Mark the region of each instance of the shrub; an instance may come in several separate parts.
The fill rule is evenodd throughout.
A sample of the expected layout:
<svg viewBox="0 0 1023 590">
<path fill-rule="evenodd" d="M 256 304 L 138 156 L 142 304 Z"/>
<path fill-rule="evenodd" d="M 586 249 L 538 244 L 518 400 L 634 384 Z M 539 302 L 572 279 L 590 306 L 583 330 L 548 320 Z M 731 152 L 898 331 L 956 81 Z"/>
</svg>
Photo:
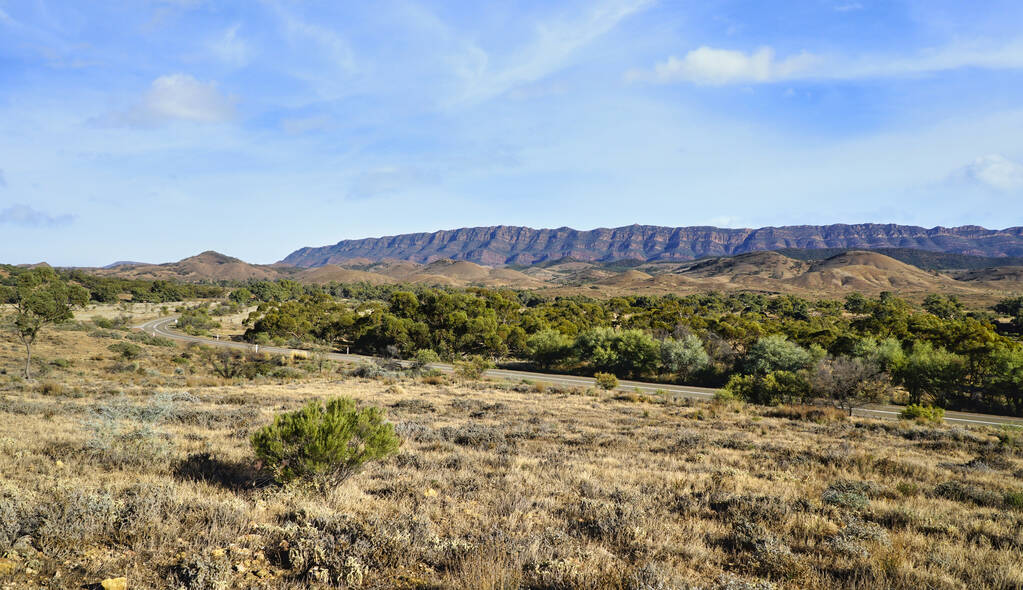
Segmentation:
<svg viewBox="0 0 1023 590">
<path fill-rule="evenodd" d="M 724 388 L 743 400 L 753 403 L 767 405 L 775 405 L 800 401 L 808 397 L 809 393 L 809 384 L 802 374 L 779 370 L 763 375 L 733 375 Z"/>
<path fill-rule="evenodd" d="M 821 498 L 824 503 L 850 509 L 858 509 L 866 507 L 869 503 L 869 495 L 876 491 L 875 486 L 869 482 L 844 480 L 831 484 L 822 494 Z"/>
<path fill-rule="evenodd" d="M 939 424 L 943 422 L 944 411 L 942 408 L 915 404 L 912 404 L 905 407 L 900 413 L 900 418 L 910 420 L 914 420 L 920 423 L 924 423 Z"/>
<path fill-rule="evenodd" d="M 965 482 L 953 481 L 946 481 L 936 486 L 933 495 L 955 501 L 966 503 L 972 503 L 981 506 L 998 506 L 1002 503 L 1003 499 L 999 494 L 991 490 L 985 489 Z"/>
<path fill-rule="evenodd" d="M 44 395 L 52 395 L 57 396 L 65 394 L 65 388 L 62 383 L 50 381 L 40 383 L 39 392 Z"/>
<path fill-rule="evenodd" d="M 122 360 L 133 360 L 138 358 L 142 355 L 142 351 L 141 347 L 130 342 L 117 342 L 109 346 L 108 349 L 118 354 Z"/>
<path fill-rule="evenodd" d="M 474 380 L 482 377 L 485 371 L 495 366 L 492 362 L 479 355 L 475 355 L 465 361 L 457 362 L 455 369 L 456 374 L 462 378 Z"/>
<path fill-rule="evenodd" d="M 615 389 L 618 385 L 618 380 L 615 374 L 599 372 L 594 375 L 595 382 L 600 388 L 608 391 Z"/>
<path fill-rule="evenodd" d="M 726 404 L 737 401 L 739 401 L 739 397 L 732 391 L 728 389 L 719 389 L 714 393 L 713 400 L 714 402 Z"/>
<path fill-rule="evenodd" d="M 440 362 L 440 355 L 431 349 L 422 349 L 417 350 L 413 358 L 413 367 L 418 370 L 425 370 L 429 364 Z"/>
<path fill-rule="evenodd" d="M 273 424 L 256 431 L 251 440 L 255 453 L 280 482 L 285 483 L 300 479 L 317 479 L 327 484 L 338 485 L 361 469 L 366 462 L 383 458 L 396 452 L 400 442 L 392 424 L 385 421 L 383 411 L 375 406 L 357 409 L 354 400 L 347 398 L 334 398 L 322 404 L 318 401 L 311 401 L 301 410 L 278 415 Z"/>
</svg>

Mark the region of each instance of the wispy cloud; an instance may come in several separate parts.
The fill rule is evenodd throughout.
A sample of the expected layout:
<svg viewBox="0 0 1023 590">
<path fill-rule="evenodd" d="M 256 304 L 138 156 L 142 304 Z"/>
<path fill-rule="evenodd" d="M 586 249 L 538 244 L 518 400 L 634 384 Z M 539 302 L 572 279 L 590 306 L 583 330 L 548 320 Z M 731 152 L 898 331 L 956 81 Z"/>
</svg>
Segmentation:
<svg viewBox="0 0 1023 590">
<path fill-rule="evenodd" d="M 305 41 L 313 43 L 321 52 L 325 52 L 325 57 L 337 67 L 349 71 L 354 71 L 356 67 L 355 54 L 348 41 L 343 35 L 328 27 L 305 20 L 277 0 L 269 0 L 267 3 L 278 18 L 285 32 L 292 41 Z"/>
<path fill-rule="evenodd" d="M 74 216 L 69 214 L 62 214 L 54 215 L 34 209 L 30 206 L 22 204 L 16 204 L 0 211 L 0 224 L 13 225 L 25 227 L 52 227 L 63 226 L 69 224 L 74 220 Z"/>
<path fill-rule="evenodd" d="M 972 182 L 988 188 L 1003 192 L 1013 192 L 1023 190 L 1023 163 L 1012 160 L 1000 154 L 989 154 L 978 158 L 963 168 L 959 175 Z"/>
<path fill-rule="evenodd" d="M 220 35 L 209 41 L 207 45 L 209 53 L 215 56 L 222 62 L 236 66 L 242 66 L 248 63 L 251 51 L 247 42 L 239 35 L 240 23 L 236 23 L 228 28 Z"/>
<path fill-rule="evenodd" d="M 356 177 L 352 183 L 347 195 L 351 199 L 368 199 L 387 196 L 416 187 L 435 184 L 438 180 L 435 175 L 415 167 L 395 166 L 389 166 L 367 171 Z"/>
<path fill-rule="evenodd" d="M 114 126 L 150 126 L 176 120 L 200 123 L 217 123 L 229 120 L 234 117 L 236 98 L 222 94 L 215 82 L 201 82 L 192 76 L 180 73 L 162 76 L 154 80 L 147 92 L 140 102 L 129 110 L 110 114 L 99 122 Z"/>
<path fill-rule="evenodd" d="M 680 58 L 673 56 L 649 70 L 634 70 L 627 73 L 627 79 L 663 83 L 684 82 L 707 85 L 770 83 L 798 80 L 847 80 L 915 76 L 965 68 L 996 69 L 1023 69 L 1023 40 L 1016 40 L 996 47 L 983 43 L 957 44 L 942 48 L 925 50 L 911 56 L 865 56 L 853 58 L 804 52 L 778 59 L 772 47 L 763 47 L 751 53 L 703 46 L 689 52 Z"/>
<path fill-rule="evenodd" d="M 298 117 L 285 118 L 281 120 L 281 127 L 284 132 L 290 135 L 298 135 L 323 129 L 329 125 L 331 120 L 329 116 L 323 115 L 318 116 Z"/>
<path fill-rule="evenodd" d="M 472 67 L 464 67 L 460 73 L 463 79 L 463 92 L 456 98 L 455 103 L 480 102 L 501 94 L 522 84 L 533 83 L 564 67 L 572 56 L 581 49 L 612 30 L 624 19 L 652 4 L 652 0 L 617 0 L 594 5 L 582 17 L 569 20 L 548 22 L 536 28 L 535 38 L 525 47 L 511 56 L 504 67 L 491 67 L 489 56 L 479 47 L 473 46 L 468 49 L 470 55 L 466 61 Z"/>
</svg>

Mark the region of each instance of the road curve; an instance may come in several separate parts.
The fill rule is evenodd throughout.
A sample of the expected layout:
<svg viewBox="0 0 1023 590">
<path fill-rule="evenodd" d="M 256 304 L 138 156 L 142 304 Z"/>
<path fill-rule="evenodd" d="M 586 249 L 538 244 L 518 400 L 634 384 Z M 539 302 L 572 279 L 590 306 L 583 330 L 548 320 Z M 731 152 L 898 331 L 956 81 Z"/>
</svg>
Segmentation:
<svg viewBox="0 0 1023 590">
<path fill-rule="evenodd" d="M 247 343 L 188 335 L 171 329 L 176 322 L 176 317 L 167 317 L 149 321 L 135 328 L 145 332 L 174 340 L 248 351 L 287 355 L 296 352 L 308 352 L 295 349 L 261 345 L 257 346 Z M 500 369 L 490 369 L 484 374 L 488 377 L 517 381 L 525 379 L 536 382 L 579 387 L 589 387 L 595 385 L 595 380 L 589 377 Z M 619 380 L 618 390 L 632 392 L 666 394 L 683 398 L 698 399 L 712 399 L 717 389 Z M 952 423 L 997 426 L 1008 425 L 1023 426 L 1023 421 L 1017 418 L 973 413 L 946 411 L 944 421 Z M 899 406 L 877 405 L 854 410 L 857 416 L 890 419 L 896 418 L 901 410 Z M 334 360 L 353 362 L 370 362 L 378 359 L 371 356 L 335 353 L 324 353 L 325 357 Z M 445 363 L 434 363 L 428 367 L 451 373 L 455 367 Z"/>
</svg>

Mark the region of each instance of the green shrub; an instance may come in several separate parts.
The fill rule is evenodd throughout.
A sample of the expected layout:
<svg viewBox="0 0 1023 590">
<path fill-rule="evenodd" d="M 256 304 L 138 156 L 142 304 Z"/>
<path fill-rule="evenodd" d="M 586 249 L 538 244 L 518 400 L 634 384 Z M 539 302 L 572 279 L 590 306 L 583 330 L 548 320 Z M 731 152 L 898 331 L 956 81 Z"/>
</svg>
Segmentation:
<svg viewBox="0 0 1023 590">
<path fill-rule="evenodd" d="M 138 358 L 142 355 L 142 351 L 141 347 L 130 342 L 117 342 L 109 346 L 108 349 L 118 354 L 122 360 L 133 360 Z"/>
<path fill-rule="evenodd" d="M 733 375 L 725 386 L 725 390 L 750 403 L 768 405 L 775 405 L 800 402 L 809 397 L 810 391 L 809 384 L 803 374 L 780 370 L 771 372 L 765 375 Z"/>
<path fill-rule="evenodd" d="M 287 483 L 299 479 L 316 480 L 329 485 L 338 485 L 361 469 L 366 462 L 383 458 L 397 451 L 401 441 L 395 433 L 393 424 L 385 421 L 383 411 L 376 407 L 357 408 L 354 400 L 347 398 L 334 398 L 325 403 L 313 400 L 300 410 L 278 415 L 272 424 L 261 429 L 252 436 L 251 442 L 256 455 L 281 483 Z"/>
<path fill-rule="evenodd" d="M 594 378 L 596 383 L 600 388 L 608 391 L 615 389 L 618 385 L 618 380 L 615 374 L 599 372 L 594 374 Z"/>
<path fill-rule="evenodd" d="M 413 358 L 413 367 L 418 370 L 424 370 L 427 366 L 427 365 L 440 362 L 440 355 L 431 349 L 422 349 L 417 350 Z"/>
<path fill-rule="evenodd" d="M 939 424 L 943 422 L 944 410 L 939 407 L 925 406 L 916 404 L 912 404 L 905 407 L 900 413 L 900 418 L 910 420 L 914 420 L 921 423 Z"/>
<path fill-rule="evenodd" d="M 715 392 L 713 399 L 714 402 L 723 403 L 727 404 L 739 400 L 739 397 L 729 389 L 720 389 Z"/>
<path fill-rule="evenodd" d="M 483 376 L 486 370 L 494 367 L 494 364 L 489 360 L 479 355 L 475 355 L 464 361 L 456 362 L 455 370 L 456 374 L 463 378 L 473 380 L 478 379 Z"/>
<path fill-rule="evenodd" d="M 1005 493 L 1004 498 L 1004 502 L 1007 507 L 1018 510 L 1023 510 L 1023 491 L 1010 491 Z"/>
<path fill-rule="evenodd" d="M 914 482 L 901 482 L 896 486 L 896 490 L 903 496 L 908 497 L 912 497 L 918 495 L 919 491 L 919 486 Z"/>
</svg>

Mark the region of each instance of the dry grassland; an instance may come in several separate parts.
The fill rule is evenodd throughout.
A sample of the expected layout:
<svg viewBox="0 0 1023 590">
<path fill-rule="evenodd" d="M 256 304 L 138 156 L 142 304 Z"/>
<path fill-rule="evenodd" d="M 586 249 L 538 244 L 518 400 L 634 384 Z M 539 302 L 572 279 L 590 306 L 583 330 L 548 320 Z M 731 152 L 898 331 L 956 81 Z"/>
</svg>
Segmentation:
<svg viewBox="0 0 1023 590">
<path fill-rule="evenodd" d="M 38 349 L 40 380 L 30 385 L 15 377 L 22 351 L 9 339 L 0 346 L 0 472 L 0 588 L 76 588 L 125 575 L 129 588 L 305 588 L 309 587 L 510 589 L 833 588 L 1023 588 L 1023 436 L 1007 430 L 940 427 L 845 418 L 830 410 L 713 404 L 669 405 L 581 391 L 552 390 L 526 384 L 466 383 L 386 372 L 373 378 L 354 377 L 344 366 L 292 366 L 279 377 L 232 383 L 213 378 L 194 352 L 136 336 L 141 355 L 129 360 L 109 345 L 128 341 L 128 331 L 94 329 L 87 322 L 43 333 Z M 399 454 L 368 469 L 327 494 L 303 486 L 276 487 L 253 464 L 248 437 L 277 413 L 332 395 L 386 407 L 404 441 Z"/>
</svg>

